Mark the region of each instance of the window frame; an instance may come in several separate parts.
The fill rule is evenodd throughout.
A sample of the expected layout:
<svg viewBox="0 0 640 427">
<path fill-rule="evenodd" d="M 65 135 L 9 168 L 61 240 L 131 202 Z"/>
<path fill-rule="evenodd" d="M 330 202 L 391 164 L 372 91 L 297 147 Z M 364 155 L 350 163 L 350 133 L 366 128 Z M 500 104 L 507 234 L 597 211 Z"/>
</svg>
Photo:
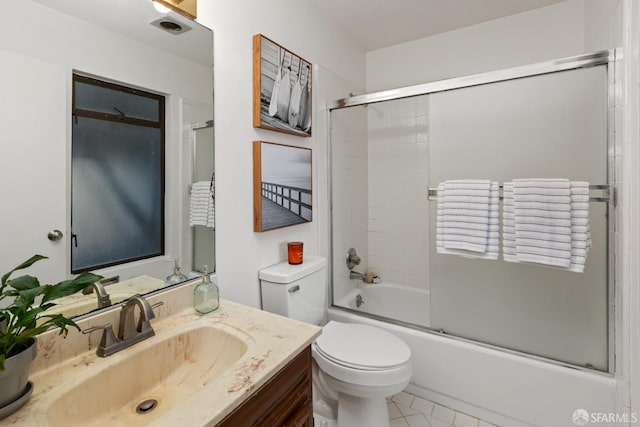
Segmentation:
<svg viewBox="0 0 640 427">
<path fill-rule="evenodd" d="M 121 265 L 133 262 L 165 255 L 166 244 L 165 240 L 166 234 L 165 211 L 166 199 L 166 160 L 165 156 L 166 144 L 166 129 L 165 96 L 138 89 L 117 84 L 82 75 L 76 72 L 72 73 L 72 120 L 76 121 L 78 117 L 83 117 L 139 126 L 155 128 L 160 129 L 160 149 L 161 169 L 160 174 L 161 202 L 160 217 L 161 223 L 160 252 L 97 265 L 79 269 L 73 269 L 73 254 L 75 234 L 73 232 L 73 212 L 71 207 L 69 214 L 71 227 L 70 244 L 70 262 L 69 267 L 72 274 L 77 274 L 82 272 Z M 152 99 L 158 101 L 159 114 L 157 121 L 129 117 L 119 114 L 113 114 L 88 110 L 76 107 L 76 83 L 82 83 L 105 88 Z M 73 197 L 73 179 L 71 185 L 71 206 Z M 71 155 L 70 164 L 73 171 L 73 156 Z"/>
</svg>

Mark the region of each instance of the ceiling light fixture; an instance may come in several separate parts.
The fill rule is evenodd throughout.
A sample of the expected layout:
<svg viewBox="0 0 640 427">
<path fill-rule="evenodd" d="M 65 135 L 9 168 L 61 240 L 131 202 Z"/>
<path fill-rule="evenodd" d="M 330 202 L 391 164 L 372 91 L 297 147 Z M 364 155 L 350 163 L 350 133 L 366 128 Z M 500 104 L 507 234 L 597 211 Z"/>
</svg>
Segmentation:
<svg viewBox="0 0 640 427">
<path fill-rule="evenodd" d="M 171 9 L 170 9 L 164 5 L 154 0 L 152 0 L 152 3 L 155 9 L 159 12 L 163 14 L 165 14 L 169 13 Z"/>
</svg>

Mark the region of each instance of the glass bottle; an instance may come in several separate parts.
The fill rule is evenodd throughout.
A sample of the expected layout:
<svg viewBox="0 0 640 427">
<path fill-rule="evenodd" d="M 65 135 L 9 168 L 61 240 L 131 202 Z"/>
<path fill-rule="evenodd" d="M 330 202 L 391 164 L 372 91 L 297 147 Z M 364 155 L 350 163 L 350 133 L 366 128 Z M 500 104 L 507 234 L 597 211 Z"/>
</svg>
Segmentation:
<svg viewBox="0 0 640 427">
<path fill-rule="evenodd" d="M 176 258 L 174 261 L 174 266 L 173 273 L 165 278 L 165 284 L 170 285 L 180 283 L 187 280 L 188 279 L 185 275 L 181 273 L 181 269 L 179 265 L 179 259 Z"/>
<path fill-rule="evenodd" d="M 203 266 L 203 270 L 202 283 L 197 285 L 194 291 L 194 307 L 197 312 L 201 314 L 206 314 L 219 308 L 219 288 L 211 279 L 207 266 Z"/>
</svg>

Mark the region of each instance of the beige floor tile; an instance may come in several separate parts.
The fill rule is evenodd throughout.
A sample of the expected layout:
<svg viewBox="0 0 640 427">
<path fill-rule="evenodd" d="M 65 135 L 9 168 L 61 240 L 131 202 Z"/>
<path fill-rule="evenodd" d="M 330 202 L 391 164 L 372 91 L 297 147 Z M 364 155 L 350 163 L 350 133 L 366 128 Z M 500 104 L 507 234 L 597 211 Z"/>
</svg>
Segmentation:
<svg viewBox="0 0 640 427">
<path fill-rule="evenodd" d="M 395 418 L 397 419 L 390 420 L 390 427 L 410 427 L 406 420 L 403 418 Z"/>
<path fill-rule="evenodd" d="M 421 413 L 417 410 L 398 403 L 396 403 L 396 405 L 400 412 L 404 417 L 411 415 L 419 414 Z"/>
<path fill-rule="evenodd" d="M 393 419 L 402 417 L 402 413 L 399 410 L 395 403 L 391 402 L 392 403 L 387 403 L 387 407 L 389 415 L 389 419 Z"/>
<path fill-rule="evenodd" d="M 414 396 L 408 393 L 402 392 L 399 393 L 393 396 L 392 400 L 397 403 L 403 405 L 407 407 L 411 407 L 411 405 L 414 399 Z"/>
<path fill-rule="evenodd" d="M 452 424 L 454 420 L 455 415 L 455 411 L 449 408 L 436 404 L 433 410 L 431 415 L 435 418 L 439 419 L 447 423 Z"/>
<path fill-rule="evenodd" d="M 453 424 L 457 427 L 479 427 L 479 420 L 475 418 L 465 414 L 456 411 Z"/>
<path fill-rule="evenodd" d="M 424 414 L 429 415 L 431 415 L 434 408 L 434 403 L 426 400 L 419 397 L 415 397 L 411 406 L 412 408 L 417 410 Z"/>
<path fill-rule="evenodd" d="M 439 419 L 438 419 L 431 416 L 425 416 L 425 417 L 432 427 L 449 427 L 452 425 Z"/>
<path fill-rule="evenodd" d="M 410 427 L 432 427 L 427 420 L 424 415 L 420 413 L 421 414 L 412 415 L 405 418 Z"/>
</svg>

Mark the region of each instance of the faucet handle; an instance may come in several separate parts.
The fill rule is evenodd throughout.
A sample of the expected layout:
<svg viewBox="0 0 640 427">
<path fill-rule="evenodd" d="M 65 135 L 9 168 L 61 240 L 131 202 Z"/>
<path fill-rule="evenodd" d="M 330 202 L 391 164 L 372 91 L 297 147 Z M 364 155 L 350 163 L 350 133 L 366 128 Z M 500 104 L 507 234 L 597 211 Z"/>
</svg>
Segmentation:
<svg viewBox="0 0 640 427">
<path fill-rule="evenodd" d="M 96 351 L 96 354 L 101 357 L 104 357 L 108 355 L 108 350 L 120 341 L 116 337 L 112 327 L 112 323 L 108 323 L 104 325 L 91 327 L 83 330 L 82 331 L 83 334 L 88 334 L 95 331 L 102 330 L 104 331 L 102 336 L 101 341 Z"/>
<path fill-rule="evenodd" d="M 164 301 L 160 301 L 150 306 L 151 310 L 149 310 L 149 317 L 147 318 L 144 316 L 140 315 L 138 320 L 137 329 L 138 332 L 144 332 L 152 329 L 149 321 L 155 318 L 155 314 L 153 311 L 153 309 L 158 307 L 164 305 Z"/>
</svg>

